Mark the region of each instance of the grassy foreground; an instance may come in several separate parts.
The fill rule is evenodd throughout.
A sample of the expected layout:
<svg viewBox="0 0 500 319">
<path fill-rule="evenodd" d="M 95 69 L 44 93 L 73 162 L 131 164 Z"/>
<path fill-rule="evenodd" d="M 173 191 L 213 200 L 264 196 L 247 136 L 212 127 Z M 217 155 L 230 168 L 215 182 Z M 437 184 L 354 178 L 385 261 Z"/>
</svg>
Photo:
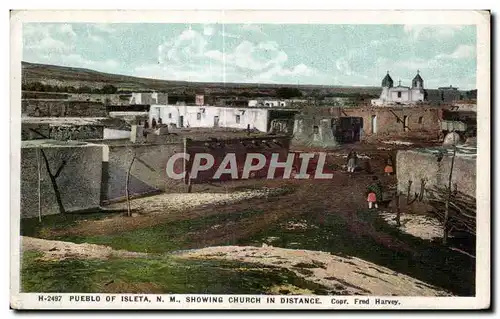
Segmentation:
<svg viewBox="0 0 500 319">
<path fill-rule="evenodd" d="M 388 268 L 450 291 L 460 296 L 475 295 L 475 260 L 444 247 L 401 232 L 384 221 L 374 212 L 359 211 L 354 215 L 358 220 L 353 223 L 336 213 L 318 212 L 307 212 L 293 218 L 269 224 L 248 236 L 232 236 L 218 237 L 214 233 L 221 227 L 227 229 L 221 233 L 230 232 L 236 224 L 249 220 L 257 222 L 264 217 L 264 211 L 256 209 L 249 209 L 243 211 L 211 215 L 192 220 L 163 222 L 151 227 L 124 232 L 90 236 L 46 236 L 54 228 L 70 227 L 79 219 L 96 219 L 103 218 L 102 214 L 87 215 L 83 217 L 78 215 L 56 216 L 44 219 L 42 225 L 36 220 L 23 220 L 22 235 L 75 242 L 107 245 L 117 249 L 163 255 L 172 251 L 218 245 L 260 245 L 265 242 L 277 247 L 300 249 L 319 250 L 342 256 L 357 257 Z M 56 289 L 53 285 L 63 284 L 67 278 L 79 277 L 67 284 L 71 287 L 104 291 L 111 288 L 102 285 L 110 281 L 124 283 L 157 282 L 154 286 L 149 285 L 148 291 L 167 289 L 189 292 L 205 291 L 210 292 L 221 291 L 239 293 L 254 293 L 267 291 L 272 282 L 281 284 L 299 279 L 285 271 L 248 265 L 244 267 L 237 263 L 210 261 L 183 261 L 163 258 L 98 261 L 63 261 L 56 263 L 36 263 L 30 268 L 30 256 L 26 256 L 28 261 L 23 267 L 23 288 L 33 291 L 40 289 Z M 362 223 L 373 231 L 401 243 L 410 248 L 413 252 L 395 248 L 376 235 L 366 233 L 366 229 L 357 232 L 350 227 Z M 308 227 L 291 229 L 286 226 L 292 223 L 303 223 Z M 248 268 L 245 272 L 239 268 Z"/>
<path fill-rule="evenodd" d="M 23 257 L 22 264 L 22 292 L 93 293 L 157 293 L 194 294 L 198 293 L 219 294 L 270 294 L 280 292 L 284 294 L 290 293 L 290 287 L 302 291 L 309 291 L 316 294 L 327 294 L 326 290 L 322 286 L 303 280 L 290 271 L 277 268 L 246 263 L 214 260 L 187 260 L 163 257 L 98 260 L 77 260 L 43 261 L 38 259 L 41 255 L 35 252 L 26 252 Z"/>
</svg>

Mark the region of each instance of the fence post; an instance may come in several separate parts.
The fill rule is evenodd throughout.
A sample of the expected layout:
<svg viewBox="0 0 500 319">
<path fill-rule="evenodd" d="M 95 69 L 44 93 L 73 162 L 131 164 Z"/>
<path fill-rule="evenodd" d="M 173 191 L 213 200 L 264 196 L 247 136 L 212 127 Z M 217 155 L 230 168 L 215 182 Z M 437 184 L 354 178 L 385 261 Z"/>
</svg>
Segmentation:
<svg viewBox="0 0 500 319">
<path fill-rule="evenodd" d="M 450 170 L 448 182 L 448 187 L 447 192 L 448 190 L 447 199 L 445 205 L 445 211 L 443 225 L 443 245 L 447 245 L 448 233 L 449 209 L 449 204 L 451 199 L 452 193 L 451 188 L 453 171 L 456 153 L 456 146 L 454 142 L 453 147 L 453 155 L 452 157 Z"/>
<path fill-rule="evenodd" d="M 38 147 L 36 150 L 37 161 L 38 177 L 38 210 L 39 222 L 43 221 L 42 220 L 41 213 L 41 173 L 40 150 Z"/>
<path fill-rule="evenodd" d="M 129 188 L 129 183 L 131 170 L 136 157 L 135 150 L 133 156 L 133 157 L 128 168 L 126 179 L 126 190 L 127 208 L 127 216 L 132 216 L 131 211 L 130 199 Z"/>
<path fill-rule="evenodd" d="M 401 193 L 398 191 L 397 190 L 396 197 L 396 219 L 397 227 L 400 227 L 401 225 L 400 216 L 401 218 L 400 201 Z"/>
</svg>

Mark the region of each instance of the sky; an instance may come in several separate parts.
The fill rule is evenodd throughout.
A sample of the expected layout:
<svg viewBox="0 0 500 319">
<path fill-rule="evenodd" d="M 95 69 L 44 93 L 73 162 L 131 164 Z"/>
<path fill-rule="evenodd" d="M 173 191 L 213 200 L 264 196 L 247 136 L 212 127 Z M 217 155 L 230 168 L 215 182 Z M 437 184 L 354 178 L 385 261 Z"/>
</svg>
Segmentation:
<svg viewBox="0 0 500 319">
<path fill-rule="evenodd" d="M 134 24 L 50 23 L 24 23 L 23 28 L 23 61 L 93 69 L 104 72 L 159 79 L 188 81 L 334 85 L 345 86 L 379 86 L 388 70 L 396 85 L 400 79 L 402 85 L 409 86 L 418 69 L 427 89 L 452 85 L 464 90 L 476 88 L 476 27 L 472 25 L 390 25 L 280 24 L 160 24 L 138 23 Z"/>
</svg>

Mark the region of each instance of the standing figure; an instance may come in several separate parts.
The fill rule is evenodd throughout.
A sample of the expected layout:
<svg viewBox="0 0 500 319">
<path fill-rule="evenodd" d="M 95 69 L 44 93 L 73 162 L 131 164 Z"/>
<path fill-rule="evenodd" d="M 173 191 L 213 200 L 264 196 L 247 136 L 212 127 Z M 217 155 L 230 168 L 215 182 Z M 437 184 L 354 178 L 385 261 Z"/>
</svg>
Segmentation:
<svg viewBox="0 0 500 319">
<path fill-rule="evenodd" d="M 368 208 L 372 210 L 373 206 L 377 209 L 378 209 L 378 203 L 381 201 L 382 197 L 382 186 L 377 176 L 373 176 L 373 184 L 369 185 L 367 189 L 367 196 Z"/>
<path fill-rule="evenodd" d="M 164 123 L 162 123 L 162 119 L 161 116 L 158 120 L 158 124 L 160 125 Z"/>
<path fill-rule="evenodd" d="M 155 129 L 156 129 L 157 123 L 156 119 L 154 117 L 152 120 L 152 128 Z"/>
<path fill-rule="evenodd" d="M 390 153 L 386 159 L 385 164 L 386 164 L 384 170 L 385 174 L 388 176 L 392 174 L 394 170 L 393 169 L 393 161 L 391 156 Z"/>
<path fill-rule="evenodd" d="M 148 133 L 149 125 L 149 121 L 146 119 L 144 122 L 143 129 L 144 127 L 143 132 L 143 137 L 146 138 Z"/>
<path fill-rule="evenodd" d="M 357 164 L 357 154 L 355 151 L 351 151 L 348 155 L 347 160 L 347 168 L 348 172 L 352 173 L 355 171 Z"/>
</svg>

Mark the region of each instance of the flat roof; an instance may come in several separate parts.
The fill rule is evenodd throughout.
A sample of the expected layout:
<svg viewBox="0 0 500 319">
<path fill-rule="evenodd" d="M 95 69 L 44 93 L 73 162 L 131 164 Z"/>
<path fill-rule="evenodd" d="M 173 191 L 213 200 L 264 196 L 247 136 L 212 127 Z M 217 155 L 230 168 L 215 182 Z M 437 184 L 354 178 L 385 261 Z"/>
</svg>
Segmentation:
<svg viewBox="0 0 500 319">
<path fill-rule="evenodd" d="M 111 116 L 136 116 L 147 115 L 150 113 L 147 111 L 110 111 L 109 114 Z"/>
<path fill-rule="evenodd" d="M 457 149 L 456 156 L 461 158 L 475 160 L 477 156 L 477 145 L 471 144 L 465 144 L 463 145 L 457 145 Z M 453 156 L 453 147 L 449 146 L 438 146 L 434 147 L 419 148 L 408 150 L 409 151 L 423 153 L 432 154 L 436 155 L 441 153 L 447 156 Z"/>
<path fill-rule="evenodd" d="M 40 139 L 36 140 L 31 140 L 21 141 L 21 148 L 60 148 L 83 147 L 87 147 L 102 146 L 102 145 L 91 143 L 81 141 L 69 140 L 65 141 L 49 139 Z"/>
<path fill-rule="evenodd" d="M 202 108 L 212 107 L 217 108 L 239 109 L 244 109 L 248 110 L 255 109 L 274 110 L 293 111 L 299 112 L 301 110 L 297 108 L 290 108 L 275 106 L 250 106 L 246 105 L 244 106 L 222 105 L 201 105 L 203 106 L 197 105 L 178 105 L 172 104 L 164 105 L 156 104 L 152 104 L 151 107 L 185 107 L 183 106 Z"/>
<path fill-rule="evenodd" d="M 26 123 L 27 124 L 40 124 L 59 125 L 57 126 L 66 125 L 70 126 L 73 125 L 91 125 L 102 126 L 101 121 L 107 119 L 104 117 L 87 117 L 89 118 L 81 117 L 22 117 L 21 120 L 22 124 Z"/>
</svg>

